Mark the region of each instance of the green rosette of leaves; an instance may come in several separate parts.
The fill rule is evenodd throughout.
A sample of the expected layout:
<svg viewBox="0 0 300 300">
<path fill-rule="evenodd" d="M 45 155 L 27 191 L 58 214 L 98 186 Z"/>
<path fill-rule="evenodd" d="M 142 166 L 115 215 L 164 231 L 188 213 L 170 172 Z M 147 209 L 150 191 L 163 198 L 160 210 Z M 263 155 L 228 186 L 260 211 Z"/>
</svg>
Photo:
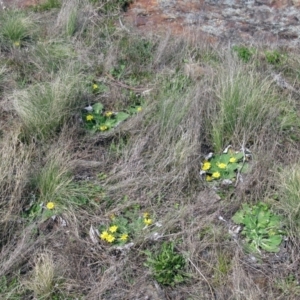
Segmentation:
<svg viewBox="0 0 300 300">
<path fill-rule="evenodd" d="M 284 232 L 281 229 L 281 220 L 280 216 L 274 215 L 270 210 L 267 204 L 261 202 L 251 207 L 247 204 L 243 204 L 242 209 L 237 212 L 231 219 L 237 224 L 245 225 L 242 231 L 242 235 L 245 236 L 246 248 L 248 250 L 251 252 L 258 252 L 262 249 L 268 252 L 278 252 L 280 249 L 280 245 L 282 241 Z"/>
</svg>

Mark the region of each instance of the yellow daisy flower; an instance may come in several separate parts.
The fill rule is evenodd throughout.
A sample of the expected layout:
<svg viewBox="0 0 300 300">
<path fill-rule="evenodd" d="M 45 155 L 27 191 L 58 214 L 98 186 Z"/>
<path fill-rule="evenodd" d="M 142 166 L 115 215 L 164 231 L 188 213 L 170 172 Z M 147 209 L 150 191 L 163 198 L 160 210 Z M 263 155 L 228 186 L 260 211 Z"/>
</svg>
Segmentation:
<svg viewBox="0 0 300 300">
<path fill-rule="evenodd" d="M 146 212 L 144 214 L 143 212 L 143 216 L 145 219 L 149 218 L 149 214 L 150 213 Z"/>
<path fill-rule="evenodd" d="M 115 237 L 113 235 L 109 234 L 108 235 L 106 238 L 106 241 L 110 243 L 112 243 L 115 239 Z"/>
<path fill-rule="evenodd" d="M 13 43 L 15 47 L 20 47 L 20 43 L 21 42 L 17 41 Z"/>
<path fill-rule="evenodd" d="M 209 170 L 211 167 L 211 163 L 210 163 L 207 161 L 205 161 L 202 167 L 202 170 L 205 171 Z"/>
<path fill-rule="evenodd" d="M 152 222 L 152 219 L 146 218 L 145 217 L 144 222 L 147 226 L 152 224 L 153 220 Z"/>
<path fill-rule="evenodd" d="M 220 169 L 224 169 L 228 166 L 224 163 L 218 163 L 217 165 Z"/>
<path fill-rule="evenodd" d="M 109 226 L 109 231 L 112 233 L 116 232 L 118 228 L 118 226 L 114 225 L 110 227 Z"/>
<path fill-rule="evenodd" d="M 217 179 L 218 178 L 222 175 L 218 172 L 214 172 L 212 175 L 212 177 Z"/>
<path fill-rule="evenodd" d="M 109 111 L 105 113 L 106 118 L 107 117 L 111 117 L 113 114 L 113 112 L 111 111 Z"/>
<path fill-rule="evenodd" d="M 50 210 L 54 209 L 55 205 L 53 202 L 48 202 L 46 205 L 46 207 Z"/>
<path fill-rule="evenodd" d="M 211 181 L 213 180 L 212 176 L 207 175 L 206 177 L 206 181 L 210 182 Z"/>
<path fill-rule="evenodd" d="M 100 238 L 103 240 L 106 240 L 108 238 L 109 234 L 107 231 L 103 231 L 101 235 L 100 234 Z"/>
<path fill-rule="evenodd" d="M 93 90 L 97 90 L 98 89 L 98 85 L 97 84 L 93 84 L 92 88 L 93 86 Z"/>
<path fill-rule="evenodd" d="M 87 115 L 86 118 L 87 121 L 90 121 L 94 119 L 93 115 Z"/>
<path fill-rule="evenodd" d="M 231 157 L 229 160 L 230 163 L 235 163 L 237 161 L 235 157 Z"/>
<path fill-rule="evenodd" d="M 142 107 L 137 107 L 137 112 L 138 112 L 142 111 Z"/>
<path fill-rule="evenodd" d="M 109 128 L 105 125 L 102 125 L 99 127 L 100 131 L 105 131 Z"/>
<path fill-rule="evenodd" d="M 121 241 L 126 241 L 128 238 L 128 234 L 125 233 L 121 235 L 120 238 Z"/>
</svg>

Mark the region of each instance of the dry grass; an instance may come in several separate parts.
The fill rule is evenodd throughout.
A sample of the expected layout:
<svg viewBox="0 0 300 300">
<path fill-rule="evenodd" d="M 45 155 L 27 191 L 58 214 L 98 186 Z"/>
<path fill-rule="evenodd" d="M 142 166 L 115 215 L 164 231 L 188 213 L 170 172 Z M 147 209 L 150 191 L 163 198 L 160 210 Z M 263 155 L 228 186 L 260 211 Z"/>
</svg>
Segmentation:
<svg viewBox="0 0 300 300">
<path fill-rule="evenodd" d="M 299 153 L 299 134 L 297 94 L 288 90 L 283 90 L 272 81 L 270 69 L 265 60 L 246 64 L 221 45 L 212 47 L 167 36 L 140 36 L 131 29 L 130 33 L 114 24 L 111 16 L 96 13 L 97 7 L 88 2 L 64 1 L 60 11 L 38 12 L 35 17 L 40 20 L 41 43 L 30 42 L 29 47 L 1 53 L 1 69 L 6 81 L 0 100 L 0 112 L 3 116 L 0 143 L 0 216 L 1 220 L 0 241 L 0 276 L 5 276 L 6 283 L 0 283 L 0 290 L 6 299 L 137 299 L 297 299 L 299 292 L 297 262 L 299 258 L 298 217 L 299 171 L 295 159 Z M 231 218 L 244 202 L 253 203 L 266 200 L 286 219 L 288 238 L 278 254 L 265 253 L 260 257 L 245 253 L 240 235 L 235 239 L 229 232 L 233 225 Z M 251 168 L 234 187 L 210 186 L 199 177 L 201 162 L 210 151 L 219 152 L 230 143 L 237 150 L 244 145 L 252 151 Z M 187 281 L 173 287 L 159 285 L 145 265 L 146 256 L 144 251 L 157 252 L 164 241 L 176 243 L 175 250 L 186 258 Z M 138 102 L 142 105 L 142 112 L 134 115 L 111 132 L 91 135 L 84 130 L 80 112 L 86 105 L 102 102 L 108 110 L 121 111 Z M 111 216 L 130 216 L 137 221 L 145 211 L 149 212 L 155 224 L 141 229 L 130 236 L 133 245 L 127 252 L 100 240 L 92 229 L 102 230 L 111 224 Z M 292 83 L 300 78 L 290 64 L 299 61 L 299 54 L 295 51 L 292 58 L 273 68 L 277 72 L 282 71 Z M 101 93 L 92 92 L 93 82 L 105 87 Z M 45 209 L 46 202 L 54 202 L 56 206 L 52 211 Z M 14 280 L 19 283 L 18 288 L 13 284 Z M 274 201 L 280 195 L 279 203 Z"/>
</svg>

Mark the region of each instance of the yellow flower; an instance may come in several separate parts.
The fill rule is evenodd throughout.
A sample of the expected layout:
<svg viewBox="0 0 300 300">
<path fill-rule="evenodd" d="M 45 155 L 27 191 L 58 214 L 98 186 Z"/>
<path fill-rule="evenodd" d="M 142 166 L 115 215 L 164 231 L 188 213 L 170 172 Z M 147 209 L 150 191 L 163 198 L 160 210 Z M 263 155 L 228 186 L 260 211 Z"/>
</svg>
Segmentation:
<svg viewBox="0 0 300 300">
<path fill-rule="evenodd" d="M 146 212 L 144 214 L 143 212 L 143 216 L 145 219 L 149 218 L 149 214 L 150 213 Z"/>
<path fill-rule="evenodd" d="M 90 121 L 94 119 L 93 115 L 87 115 L 86 118 L 87 121 Z"/>
<path fill-rule="evenodd" d="M 235 163 L 236 162 L 236 158 L 235 157 L 231 157 L 229 160 L 230 163 Z"/>
<path fill-rule="evenodd" d="M 142 107 L 137 107 L 137 112 L 138 112 L 142 111 Z"/>
<path fill-rule="evenodd" d="M 126 241 L 128 238 L 128 234 L 125 233 L 121 235 L 120 238 L 121 241 Z"/>
<path fill-rule="evenodd" d="M 119 226 L 114 225 L 110 227 L 109 226 L 109 231 L 113 233 L 117 231 L 118 227 Z"/>
<path fill-rule="evenodd" d="M 103 231 L 101 235 L 100 234 L 100 238 L 103 240 L 106 240 L 108 238 L 109 234 L 107 231 Z"/>
<path fill-rule="evenodd" d="M 212 176 L 207 175 L 206 177 L 206 181 L 210 182 L 211 181 L 213 180 Z"/>
<path fill-rule="evenodd" d="M 113 112 L 111 111 L 109 111 L 105 113 L 105 116 L 108 117 L 112 116 Z"/>
<path fill-rule="evenodd" d="M 102 125 L 99 127 L 100 131 L 104 131 L 108 129 L 109 128 L 105 125 Z"/>
<path fill-rule="evenodd" d="M 222 175 L 218 172 L 214 172 L 212 175 L 212 177 L 217 179 L 218 178 Z"/>
<path fill-rule="evenodd" d="M 19 47 L 20 46 L 20 42 L 18 41 L 16 41 L 13 43 L 15 47 Z"/>
<path fill-rule="evenodd" d="M 152 224 L 152 219 L 146 218 L 145 217 L 144 222 L 147 226 Z"/>
<path fill-rule="evenodd" d="M 202 170 L 205 171 L 209 170 L 211 166 L 211 165 L 212 164 L 207 161 L 205 161 L 202 167 Z"/>
<path fill-rule="evenodd" d="M 48 202 L 46 205 L 46 207 L 50 210 L 54 209 L 55 205 L 53 202 Z"/>
<path fill-rule="evenodd" d="M 106 238 L 106 241 L 110 243 L 112 243 L 115 239 L 115 237 L 113 235 L 109 234 L 108 235 Z"/>
<path fill-rule="evenodd" d="M 228 166 L 224 163 L 218 163 L 217 165 L 220 169 L 224 169 Z"/>
<path fill-rule="evenodd" d="M 93 84 L 92 88 L 93 86 L 93 90 L 97 90 L 98 89 L 98 85 L 97 84 Z"/>
</svg>

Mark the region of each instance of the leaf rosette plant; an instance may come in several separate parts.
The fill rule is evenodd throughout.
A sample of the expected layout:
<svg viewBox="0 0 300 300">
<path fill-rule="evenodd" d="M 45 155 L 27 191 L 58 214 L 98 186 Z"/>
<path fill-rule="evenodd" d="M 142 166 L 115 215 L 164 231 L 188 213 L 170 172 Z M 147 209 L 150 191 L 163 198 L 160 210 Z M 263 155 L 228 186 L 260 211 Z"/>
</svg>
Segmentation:
<svg viewBox="0 0 300 300">
<path fill-rule="evenodd" d="M 168 285 L 173 286 L 180 283 L 185 282 L 188 276 L 184 269 L 186 265 L 186 261 L 183 255 L 175 251 L 175 244 L 172 242 L 164 242 L 159 252 L 154 254 L 148 250 L 144 251 L 147 256 L 147 260 L 145 265 L 150 268 L 152 272 L 155 279 L 160 283 L 164 285 Z"/>
<path fill-rule="evenodd" d="M 92 132 L 96 132 L 98 131 L 103 132 L 108 131 L 117 126 L 123 121 L 125 121 L 129 116 L 129 114 L 124 112 L 120 112 L 104 111 L 104 107 L 103 104 L 99 103 L 95 103 L 94 105 L 90 106 L 85 110 L 87 110 L 83 115 L 83 120 L 86 128 Z"/>
<path fill-rule="evenodd" d="M 262 249 L 269 252 L 277 252 L 281 249 L 279 247 L 282 241 L 283 236 L 284 232 L 281 228 L 282 221 L 280 217 L 272 213 L 269 208 L 267 204 L 261 202 L 256 205 L 250 206 L 244 203 L 242 209 L 236 212 L 232 219 L 236 224 L 244 225 L 244 227 L 241 234 L 245 236 L 246 248 L 248 250 L 251 252 L 256 252 L 260 253 Z"/>
<path fill-rule="evenodd" d="M 223 153 L 218 155 L 214 155 L 208 159 L 203 161 L 200 174 L 205 174 L 205 179 L 209 182 L 214 180 L 223 179 L 228 179 L 233 180 L 236 176 L 237 171 L 246 171 L 249 163 L 245 163 L 244 158 L 244 152 L 234 152 L 232 151 L 228 153 Z"/>
<path fill-rule="evenodd" d="M 127 212 L 124 216 L 120 216 L 116 217 L 115 215 L 110 216 L 111 222 L 108 227 L 106 226 L 100 226 L 100 239 L 105 242 L 115 245 L 122 245 L 130 241 L 134 237 L 138 236 L 142 231 L 144 229 L 148 227 L 153 224 L 153 220 L 148 213 L 144 213 L 142 217 L 137 217 L 136 212 L 130 213 L 132 212 Z"/>
</svg>

